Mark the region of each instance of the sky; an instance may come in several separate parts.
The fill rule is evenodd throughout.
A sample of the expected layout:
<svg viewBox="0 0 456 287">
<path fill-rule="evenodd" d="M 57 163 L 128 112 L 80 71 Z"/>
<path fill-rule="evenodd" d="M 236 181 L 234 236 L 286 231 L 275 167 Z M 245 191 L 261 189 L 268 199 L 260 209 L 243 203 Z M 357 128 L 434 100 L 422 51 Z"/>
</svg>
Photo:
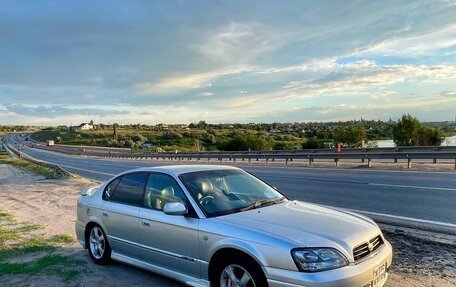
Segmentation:
<svg viewBox="0 0 456 287">
<path fill-rule="evenodd" d="M 0 124 L 55 125 L 74 125 L 92 120 L 104 123 L 188 123 L 204 120 L 210 123 L 221 123 L 339 121 L 356 119 L 393 120 L 408 112 L 424 121 L 439 121 L 454 120 L 456 115 L 456 0 L 366 1 L 243 1 L 200 0 L 126 1 L 117 0 L 99 1 L 46 1 L 0 0 Z"/>
</svg>

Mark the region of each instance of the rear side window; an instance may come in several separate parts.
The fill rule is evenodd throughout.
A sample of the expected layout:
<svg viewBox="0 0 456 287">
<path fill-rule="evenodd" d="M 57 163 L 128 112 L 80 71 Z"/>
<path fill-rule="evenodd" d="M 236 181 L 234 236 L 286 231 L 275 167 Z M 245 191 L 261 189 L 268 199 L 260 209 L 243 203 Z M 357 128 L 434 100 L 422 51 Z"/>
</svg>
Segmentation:
<svg viewBox="0 0 456 287">
<path fill-rule="evenodd" d="M 118 177 L 109 183 L 106 187 L 103 194 L 103 199 L 106 200 L 110 200 L 114 192 L 114 191 L 119 183 L 122 177 Z"/>
<path fill-rule="evenodd" d="M 114 191 L 109 200 L 120 203 L 131 205 L 142 206 L 143 204 L 144 189 L 147 182 L 148 177 L 148 173 L 131 173 L 123 176 Z"/>
</svg>

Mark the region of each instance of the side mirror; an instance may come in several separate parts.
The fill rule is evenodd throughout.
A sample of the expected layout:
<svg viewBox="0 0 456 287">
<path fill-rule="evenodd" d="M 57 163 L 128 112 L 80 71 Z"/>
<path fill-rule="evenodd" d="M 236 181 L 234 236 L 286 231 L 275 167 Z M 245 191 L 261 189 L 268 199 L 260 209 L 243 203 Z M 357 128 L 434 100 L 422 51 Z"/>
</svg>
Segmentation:
<svg viewBox="0 0 456 287">
<path fill-rule="evenodd" d="M 172 202 L 170 203 L 166 203 L 163 210 L 165 214 L 170 215 L 185 215 L 188 211 L 184 204 L 180 202 Z"/>
</svg>

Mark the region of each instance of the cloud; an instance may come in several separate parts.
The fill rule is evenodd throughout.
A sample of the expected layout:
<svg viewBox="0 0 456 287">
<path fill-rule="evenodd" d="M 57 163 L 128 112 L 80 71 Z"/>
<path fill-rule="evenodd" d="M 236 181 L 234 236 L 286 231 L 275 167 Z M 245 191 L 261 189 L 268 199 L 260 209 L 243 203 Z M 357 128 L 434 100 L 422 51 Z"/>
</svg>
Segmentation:
<svg viewBox="0 0 456 287">
<path fill-rule="evenodd" d="M 200 95 L 199 96 L 205 97 L 209 97 L 214 95 L 214 93 L 212 92 L 202 92 L 198 94 Z"/>
<path fill-rule="evenodd" d="M 456 8 L 453 1 L 441 0 L 393 1 L 388 4 L 372 1 L 321 2 L 317 1 L 263 1 L 251 9 L 252 4 L 239 1 L 168 1 L 164 3 L 153 1 L 129 2 L 114 0 L 115 4 L 102 0 L 92 4 L 88 10 L 86 3 L 44 0 L 37 3 L 6 0 L 8 4 L 0 6 L 0 33 L 3 37 L 0 52 L 0 98 L 12 111 L 2 111 L 19 122 L 69 123 L 91 117 L 106 121 L 147 122 L 185 122 L 205 119 L 213 121 L 266 121 L 294 119 L 331 119 L 355 117 L 365 109 L 372 115 L 384 119 L 409 110 L 425 113 L 431 107 L 437 111 L 442 111 L 430 98 L 449 109 L 456 110 L 456 104 L 452 100 L 456 77 L 456 27 L 454 23 Z M 303 108 L 310 117 L 302 117 L 294 112 Z M 442 118 L 447 112 L 435 112 L 433 118 Z M 390 107 L 391 112 L 385 111 L 379 103 Z M 422 104 L 414 106 L 416 98 Z"/>
<path fill-rule="evenodd" d="M 434 95 L 437 98 L 443 98 L 456 99 L 456 90 L 450 90 L 446 91 L 443 91 L 438 93 Z"/>
<path fill-rule="evenodd" d="M 261 54 L 271 49 L 275 38 L 274 34 L 270 33 L 264 33 L 264 27 L 258 23 L 239 23 L 233 22 L 214 31 L 209 32 L 203 42 L 199 44 L 192 45 L 190 46 L 203 55 L 206 59 L 212 63 L 233 65 L 233 63 L 240 64 L 245 64 L 250 62 Z"/>
<path fill-rule="evenodd" d="M 439 50 L 454 47 L 456 46 L 456 24 L 452 23 L 447 26 L 441 27 L 434 27 L 433 29 L 408 36 L 402 36 L 386 40 L 372 45 L 356 52 L 362 52 L 375 53 L 385 55 L 403 55 L 408 56 L 412 55 L 414 57 L 431 54 Z"/>
<path fill-rule="evenodd" d="M 134 90 L 141 94 L 160 93 L 173 92 L 181 90 L 195 89 L 200 88 L 211 86 L 210 82 L 220 77 L 231 75 L 239 74 L 244 72 L 248 72 L 254 70 L 250 67 L 246 66 L 242 67 L 230 67 L 225 69 L 184 75 L 171 77 L 162 79 L 156 82 L 149 83 L 149 82 L 134 85 Z"/>
<path fill-rule="evenodd" d="M 424 121 L 429 121 L 450 119 L 454 119 L 454 107 L 456 104 L 456 98 L 436 99 L 431 96 L 412 101 L 405 99 L 400 99 L 388 102 L 378 101 L 368 104 L 359 105 L 347 104 L 317 106 L 277 109 L 268 113 L 268 115 L 261 115 L 252 119 L 255 121 L 263 121 L 270 119 L 268 122 L 274 121 L 289 122 L 295 121 L 300 122 L 328 121 L 352 120 L 362 118 L 375 120 L 381 118 L 386 120 L 390 118 L 399 118 L 402 114 L 409 113 Z M 436 119 L 436 112 L 438 116 Z"/>
<path fill-rule="evenodd" d="M 125 115 L 130 113 L 124 110 L 121 111 L 117 110 L 109 110 L 89 108 L 82 108 L 78 109 L 70 108 L 62 106 L 30 106 L 18 104 L 4 104 L 7 111 L 13 113 L 20 115 L 32 117 L 51 118 L 66 116 L 80 115 L 83 116 L 98 116 Z"/>
<path fill-rule="evenodd" d="M 314 94 L 331 94 L 345 92 L 354 92 L 369 89 L 376 87 L 384 88 L 394 84 L 404 82 L 408 80 L 414 81 L 418 80 L 430 82 L 447 81 L 456 79 L 456 67 L 448 65 L 431 66 L 419 65 L 377 65 L 374 61 L 363 60 L 346 64 L 336 64 L 334 71 L 319 78 L 297 81 L 293 81 L 284 86 L 283 90 L 289 92 L 295 92 L 299 91 L 309 95 Z"/>
</svg>

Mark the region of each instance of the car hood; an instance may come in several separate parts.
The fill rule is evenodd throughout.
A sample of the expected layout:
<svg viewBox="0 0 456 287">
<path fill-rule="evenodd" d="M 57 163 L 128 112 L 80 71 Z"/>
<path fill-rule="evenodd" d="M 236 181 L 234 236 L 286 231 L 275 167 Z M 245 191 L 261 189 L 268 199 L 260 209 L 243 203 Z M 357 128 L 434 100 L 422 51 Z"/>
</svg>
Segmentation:
<svg viewBox="0 0 456 287">
<path fill-rule="evenodd" d="M 308 203 L 296 201 L 289 201 L 283 203 L 220 217 L 216 219 L 229 224 L 237 225 L 252 230 L 258 230 L 285 239 L 289 242 L 293 242 L 298 247 L 332 247 L 336 248 L 340 247 L 347 251 L 347 255 L 351 255 L 351 250 L 356 246 L 380 234 L 378 226 L 370 219 L 361 215 L 345 211 Z"/>
</svg>

